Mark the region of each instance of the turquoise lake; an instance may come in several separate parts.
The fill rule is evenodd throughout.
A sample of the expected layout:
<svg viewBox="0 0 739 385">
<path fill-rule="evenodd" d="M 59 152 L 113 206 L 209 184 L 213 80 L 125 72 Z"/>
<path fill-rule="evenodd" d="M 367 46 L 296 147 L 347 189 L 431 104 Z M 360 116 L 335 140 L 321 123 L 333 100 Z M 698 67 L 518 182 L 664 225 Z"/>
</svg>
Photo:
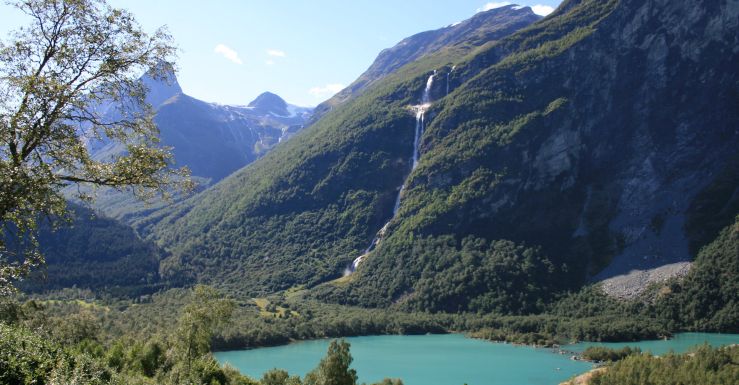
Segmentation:
<svg viewBox="0 0 739 385">
<path fill-rule="evenodd" d="M 406 385 L 509 385 L 533 385 L 556 384 L 593 367 L 590 363 L 571 360 L 568 355 L 557 354 L 554 350 L 483 341 L 467 338 L 460 334 L 400 336 L 370 336 L 345 338 L 351 345 L 351 353 L 354 359 L 352 366 L 357 372 L 360 382 L 373 383 L 386 377 L 402 379 Z M 276 367 L 287 370 L 290 374 L 303 376 L 317 365 L 326 352 L 330 339 L 299 342 L 283 346 L 215 353 L 217 360 L 223 364 L 227 363 L 253 378 L 260 378 L 264 372 Z M 739 335 L 692 333 L 684 333 L 671 340 L 645 341 L 634 343 L 586 343 L 564 346 L 563 349 L 577 351 L 591 345 L 602 345 L 611 347 L 638 346 L 655 354 L 662 354 L 670 350 L 682 352 L 693 346 L 706 342 L 715 346 L 739 343 Z"/>
<path fill-rule="evenodd" d="M 564 349 L 580 352 L 589 346 L 605 346 L 611 348 L 621 348 L 627 346 L 638 347 L 645 352 L 650 352 L 655 355 L 662 355 L 672 351 L 679 353 L 687 351 L 691 348 L 706 343 L 713 346 L 722 346 L 734 344 L 739 344 L 739 334 L 723 334 L 701 333 L 682 333 L 675 335 L 671 340 L 655 340 L 641 341 L 636 343 L 632 342 L 616 343 L 604 343 L 590 342 L 574 344 L 565 346 Z"/>
</svg>

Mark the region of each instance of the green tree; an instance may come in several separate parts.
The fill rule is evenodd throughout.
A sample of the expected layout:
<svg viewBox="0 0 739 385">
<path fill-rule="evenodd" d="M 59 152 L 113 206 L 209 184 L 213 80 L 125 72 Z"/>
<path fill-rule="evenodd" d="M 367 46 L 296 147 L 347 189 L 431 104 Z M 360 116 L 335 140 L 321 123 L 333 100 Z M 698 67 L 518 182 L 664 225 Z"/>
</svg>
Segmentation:
<svg viewBox="0 0 739 385">
<path fill-rule="evenodd" d="M 272 369 L 264 374 L 260 382 L 263 385 L 300 385 L 301 381 L 299 376 L 290 376 L 287 371 L 280 369 Z"/>
<path fill-rule="evenodd" d="M 193 361 L 210 352 L 211 339 L 218 328 L 227 323 L 231 316 L 235 307 L 234 301 L 222 298 L 220 293 L 212 287 L 201 285 L 197 285 L 193 290 L 193 299 L 184 309 L 183 313 L 179 320 L 175 338 L 181 360 L 184 364 L 184 375 L 190 377 Z"/>
<path fill-rule="evenodd" d="M 317 368 L 306 375 L 304 382 L 305 385 L 356 385 L 358 377 L 355 369 L 349 369 L 352 360 L 350 349 L 350 344 L 344 340 L 333 340 L 329 346 L 327 354 L 320 362 Z"/>
<path fill-rule="evenodd" d="M 158 145 L 158 131 L 152 120 L 152 109 L 145 101 L 146 87 L 137 78 L 146 70 L 153 78 L 166 79 L 171 67 L 159 63 L 172 61 L 175 51 L 170 36 L 161 29 L 150 35 L 144 32 L 131 14 L 124 10 L 111 8 L 102 0 L 17 0 L 14 5 L 29 17 L 30 24 L 12 33 L 8 42 L 0 42 L 0 223 L 0 295 L 13 291 L 13 283 L 44 262 L 34 235 L 39 217 L 62 218 L 66 212 L 65 199 L 61 193 L 62 188 L 71 185 L 107 186 L 122 190 L 126 189 L 143 198 L 168 194 L 174 186 L 190 188 L 187 169 L 174 170 L 168 167 L 171 162 L 171 151 Z M 88 146 L 97 141 L 114 142 L 125 148 L 123 155 L 105 159 L 93 158 Z"/>
</svg>

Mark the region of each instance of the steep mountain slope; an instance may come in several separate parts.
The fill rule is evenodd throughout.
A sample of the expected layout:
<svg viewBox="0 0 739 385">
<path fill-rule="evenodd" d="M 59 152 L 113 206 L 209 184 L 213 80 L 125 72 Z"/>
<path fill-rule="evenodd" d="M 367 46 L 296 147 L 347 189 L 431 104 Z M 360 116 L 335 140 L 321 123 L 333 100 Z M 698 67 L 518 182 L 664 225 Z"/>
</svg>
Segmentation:
<svg viewBox="0 0 739 385">
<path fill-rule="evenodd" d="M 281 141 L 286 139 L 301 128 L 309 113 L 306 109 L 293 109 L 294 115 L 287 111 L 287 104 L 275 94 L 266 93 L 261 95 L 247 107 L 225 106 L 206 103 L 183 94 L 175 95 L 158 107 L 155 121 L 160 129 L 162 144 L 173 147 L 176 166 L 188 166 L 194 175 L 217 181 L 258 158 Z M 255 107 L 255 103 L 268 98 L 275 99 L 277 105 L 262 103 Z"/>
<path fill-rule="evenodd" d="M 98 216 L 93 211 L 83 207 L 72 205 L 71 210 L 75 222 L 52 231 L 49 226 L 43 225 L 39 235 L 41 250 L 46 259 L 46 270 L 36 274 L 23 284 L 23 289 L 27 291 L 38 291 L 59 289 L 73 287 L 111 292 L 126 295 L 133 295 L 158 289 L 162 283 L 159 274 L 159 264 L 164 255 L 154 243 L 143 240 L 129 227 L 111 219 Z"/>
<path fill-rule="evenodd" d="M 713 239 L 697 231 L 699 218 L 717 219 L 710 227 L 717 231 L 733 221 L 737 196 L 735 155 L 739 139 L 739 75 L 735 70 L 739 61 L 739 4 L 736 0 L 685 2 L 625 0 L 567 0 L 554 14 L 512 35 L 458 56 L 453 45 L 426 55 L 399 68 L 333 110 L 291 142 L 170 212 L 155 228 L 155 235 L 173 254 L 169 264 L 192 272 L 197 279 L 213 282 L 245 295 L 303 284 L 311 286 L 340 276 L 346 265 L 365 250 L 378 230 L 389 220 L 376 247 L 348 278 L 314 288 L 313 294 L 328 300 L 374 306 L 393 305 L 426 310 L 526 313 L 540 310 L 555 293 L 577 287 L 597 274 L 597 280 L 617 276 L 632 269 L 647 269 L 690 260 L 699 239 Z M 430 104 L 423 115 L 425 128 L 420 141 L 420 162 L 410 175 L 417 107 L 425 86 L 430 83 Z M 392 211 L 400 186 L 405 184 L 396 216 Z"/>
<path fill-rule="evenodd" d="M 390 216 L 397 191 L 410 169 L 410 154 L 413 148 L 414 117 L 408 106 L 417 103 L 428 71 L 436 65 L 442 66 L 470 48 L 464 41 L 424 56 L 428 63 L 419 68 L 414 61 L 373 85 L 362 96 L 350 99 L 304 131 L 296 139 L 278 147 L 263 158 L 201 194 L 175 208 L 156 225 L 155 234 L 174 254 L 171 265 L 192 269 L 201 280 L 214 279 L 236 291 L 267 292 L 301 283 L 314 284 L 335 276 L 363 249 L 375 233 Z M 508 7 L 488 12 L 531 18 L 533 14 L 529 8 L 515 9 Z"/>
<path fill-rule="evenodd" d="M 384 248 L 368 261 L 351 292 L 359 302 L 378 303 L 402 297 L 417 307 L 450 310 L 491 310 L 514 311 L 523 305 L 521 299 L 501 306 L 499 290 L 507 285 L 517 293 L 532 292 L 525 304 L 542 297 L 527 285 L 564 288 L 600 271 L 596 280 L 621 275 L 634 269 L 645 270 L 690 259 L 685 223 L 693 198 L 723 170 L 730 168 L 737 146 L 737 72 L 737 11 L 736 2 L 687 4 L 676 6 L 668 2 L 582 2 L 567 2 L 559 13 L 460 66 L 459 76 L 471 78 L 435 107 L 437 114 L 426 133 L 424 160 L 412 177 L 403 217 Z M 519 266 L 505 267 L 504 259 L 488 252 L 479 264 L 465 261 L 467 236 L 479 243 L 501 238 L 539 247 L 549 257 L 539 262 L 540 272 L 527 273 Z M 413 249 L 435 248 L 428 252 L 409 250 L 407 237 L 423 238 Z M 623 288 L 626 295 L 637 294 L 646 282 L 637 282 L 635 287 Z M 562 282 L 548 282 L 552 269 Z M 549 41 L 534 38 L 541 35 L 557 37 Z M 430 266 L 443 271 L 429 275 Z M 509 274 L 515 274 L 521 279 L 510 282 Z M 539 42 L 527 49 L 526 40 Z"/>
</svg>

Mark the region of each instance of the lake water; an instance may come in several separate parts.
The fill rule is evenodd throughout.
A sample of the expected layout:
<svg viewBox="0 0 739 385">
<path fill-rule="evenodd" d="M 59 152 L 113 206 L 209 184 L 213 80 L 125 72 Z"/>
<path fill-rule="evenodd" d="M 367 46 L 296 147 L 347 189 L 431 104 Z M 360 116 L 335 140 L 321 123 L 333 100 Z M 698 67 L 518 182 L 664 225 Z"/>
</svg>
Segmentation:
<svg viewBox="0 0 739 385">
<path fill-rule="evenodd" d="M 471 339 L 459 334 L 441 335 L 397 336 L 370 336 L 345 338 L 351 345 L 351 353 L 354 359 L 352 367 L 357 370 L 360 382 L 373 383 L 386 377 L 402 379 L 406 385 L 508 385 L 533 385 L 556 384 L 593 367 L 590 363 L 570 360 L 568 355 L 556 354 L 553 349 L 535 348 Z M 231 364 L 244 374 L 260 379 L 263 373 L 275 367 L 287 370 L 290 374 L 303 376 L 317 365 L 326 352 L 330 340 L 316 340 L 293 343 L 289 345 L 240 351 L 220 352 L 215 354 L 218 362 Z M 660 354 L 672 350 L 682 352 L 693 346 L 707 342 L 716 346 L 739 342 L 739 335 L 687 333 L 678 335 L 676 339 L 665 341 L 645 341 L 637 343 L 600 344 L 596 343 L 568 345 L 562 348 L 577 351 L 591 345 L 603 345 L 611 347 L 634 346 Z"/>
<path fill-rule="evenodd" d="M 678 353 L 687 352 L 690 348 L 707 343 L 713 346 L 722 346 L 734 344 L 739 344 L 739 334 L 689 333 L 681 333 L 668 340 L 656 340 L 642 341 L 635 343 L 631 342 L 617 343 L 606 343 L 588 342 L 569 345 L 565 346 L 566 349 L 579 352 L 590 346 L 604 346 L 617 349 L 627 346 L 638 347 L 645 352 L 650 352 L 655 355 L 663 355 L 671 351 Z"/>
</svg>

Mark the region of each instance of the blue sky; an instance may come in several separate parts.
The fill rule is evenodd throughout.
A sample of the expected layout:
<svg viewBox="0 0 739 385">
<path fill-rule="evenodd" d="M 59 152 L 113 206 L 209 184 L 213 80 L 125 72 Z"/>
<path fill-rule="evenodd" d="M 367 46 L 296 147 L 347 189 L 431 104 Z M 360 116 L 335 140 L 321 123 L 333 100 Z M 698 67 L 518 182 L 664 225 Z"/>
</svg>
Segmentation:
<svg viewBox="0 0 739 385">
<path fill-rule="evenodd" d="M 114 6 L 130 10 L 148 32 L 166 24 L 180 50 L 178 62 L 178 78 L 185 93 L 206 101 L 227 104 L 246 104 L 263 91 L 273 91 L 295 105 L 313 106 L 326 99 L 359 76 L 371 63 L 379 52 L 406 37 L 422 31 L 439 28 L 469 18 L 479 10 L 510 3 L 479 0 L 315 0 L 264 0 L 260 1 L 216 0 L 108 0 Z M 8 32 L 24 20 L 8 6 L 0 4 L 0 31 L 5 41 Z M 522 5 L 537 6 L 533 10 L 544 13 L 557 6 L 561 0 L 513 1 Z"/>
</svg>

